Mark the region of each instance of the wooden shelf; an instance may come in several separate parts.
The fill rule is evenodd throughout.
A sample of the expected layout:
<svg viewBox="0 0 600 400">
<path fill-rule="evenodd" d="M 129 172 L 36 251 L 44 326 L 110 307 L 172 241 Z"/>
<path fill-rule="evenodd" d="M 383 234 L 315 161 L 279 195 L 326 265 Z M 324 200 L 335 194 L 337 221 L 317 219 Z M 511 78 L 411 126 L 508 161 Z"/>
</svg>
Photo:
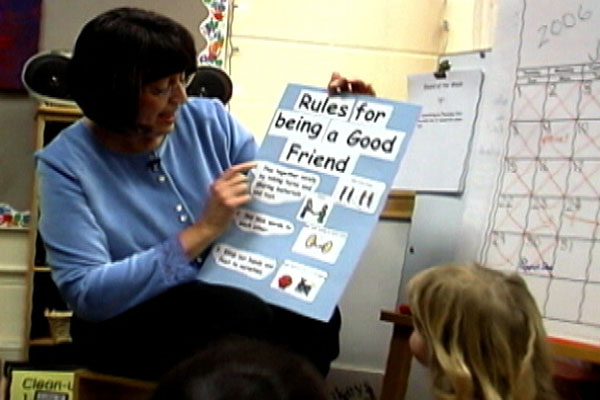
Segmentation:
<svg viewBox="0 0 600 400">
<path fill-rule="evenodd" d="M 38 210 L 38 199 L 37 184 L 34 176 L 34 181 L 30 207 L 31 215 L 29 234 L 29 274 L 26 330 L 27 334 L 25 341 L 29 358 L 35 361 L 46 360 L 52 360 L 63 357 L 67 359 L 71 356 L 61 345 L 70 343 L 70 339 L 67 334 L 56 338 L 52 336 L 50 322 L 44 315 L 44 310 L 62 309 L 66 307 L 50 275 L 51 269 L 46 263 L 45 253 L 37 234 Z M 42 105 L 37 108 L 36 115 L 36 131 L 34 148 L 37 150 L 42 148 L 50 142 L 65 127 L 82 117 L 81 109 L 75 107 Z"/>
<path fill-rule="evenodd" d="M 415 202 L 415 192 L 409 191 L 392 190 L 389 195 L 385 206 L 380 216 L 381 219 L 387 219 L 409 221 L 411 220 Z"/>
<path fill-rule="evenodd" d="M 70 343 L 72 341 L 70 340 L 57 340 L 53 338 L 49 337 L 44 337 L 46 338 L 40 338 L 30 339 L 28 342 L 29 346 L 54 346 L 58 344 Z"/>
<path fill-rule="evenodd" d="M 66 119 L 64 120 L 72 121 L 77 118 L 83 116 L 82 112 L 79 108 L 67 106 L 58 106 L 42 105 L 38 107 L 37 112 L 38 115 L 51 116 L 56 116 Z"/>
</svg>

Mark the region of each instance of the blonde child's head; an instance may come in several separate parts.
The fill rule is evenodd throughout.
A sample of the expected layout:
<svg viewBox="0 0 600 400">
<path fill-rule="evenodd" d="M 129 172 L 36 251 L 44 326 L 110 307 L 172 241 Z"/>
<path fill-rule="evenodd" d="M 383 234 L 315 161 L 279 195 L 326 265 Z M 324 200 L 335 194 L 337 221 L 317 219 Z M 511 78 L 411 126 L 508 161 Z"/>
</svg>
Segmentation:
<svg viewBox="0 0 600 400">
<path fill-rule="evenodd" d="M 475 265 L 447 265 L 428 269 L 418 274 L 409 282 L 408 291 L 409 302 L 414 319 L 415 333 L 411 339 L 411 348 L 422 347 L 416 350 L 430 369 L 434 394 L 438 399 L 451 400 L 555 400 L 545 333 L 541 316 L 534 300 L 522 278 L 516 274 L 507 274 Z"/>
</svg>

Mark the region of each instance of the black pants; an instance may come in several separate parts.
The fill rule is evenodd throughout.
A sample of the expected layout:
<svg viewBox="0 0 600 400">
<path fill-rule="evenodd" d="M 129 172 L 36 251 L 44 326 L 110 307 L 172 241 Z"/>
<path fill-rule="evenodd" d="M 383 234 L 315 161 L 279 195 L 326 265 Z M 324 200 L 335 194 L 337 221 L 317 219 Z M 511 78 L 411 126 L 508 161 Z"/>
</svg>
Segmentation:
<svg viewBox="0 0 600 400">
<path fill-rule="evenodd" d="M 73 316 L 71 332 L 79 363 L 91 369 L 106 373 L 152 380 L 157 379 L 177 363 L 204 348 L 212 341 L 228 335 L 238 335 L 266 340 L 283 346 L 307 358 L 324 376 L 328 373 L 331 362 L 339 355 L 339 332 L 341 325 L 341 317 L 338 308 L 328 323 L 317 321 L 266 303 L 252 294 L 234 288 L 195 282 L 177 287 L 113 318 L 99 323 L 90 323 Z"/>
</svg>

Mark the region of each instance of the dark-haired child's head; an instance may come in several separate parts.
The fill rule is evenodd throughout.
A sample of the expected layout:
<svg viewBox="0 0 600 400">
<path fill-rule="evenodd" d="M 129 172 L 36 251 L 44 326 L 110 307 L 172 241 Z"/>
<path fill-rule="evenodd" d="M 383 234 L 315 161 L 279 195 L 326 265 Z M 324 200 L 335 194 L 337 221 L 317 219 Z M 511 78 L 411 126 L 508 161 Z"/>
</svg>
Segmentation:
<svg viewBox="0 0 600 400">
<path fill-rule="evenodd" d="M 160 383 L 152 400 L 327 400 L 327 395 L 325 381 L 312 365 L 304 359 L 277 346 L 256 340 L 240 338 L 229 338 L 214 343 L 205 350 L 182 362 L 167 374 Z"/>
</svg>

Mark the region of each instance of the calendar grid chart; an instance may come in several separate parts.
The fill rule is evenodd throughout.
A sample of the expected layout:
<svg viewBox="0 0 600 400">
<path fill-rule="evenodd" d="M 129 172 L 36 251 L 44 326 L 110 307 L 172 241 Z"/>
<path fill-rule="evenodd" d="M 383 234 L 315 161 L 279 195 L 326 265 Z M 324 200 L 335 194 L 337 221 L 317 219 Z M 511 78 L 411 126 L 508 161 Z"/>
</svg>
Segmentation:
<svg viewBox="0 0 600 400">
<path fill-rule="evenodd" d="M 517 68 L 504 157 L 481 255 L 482 262 L 493 268 L 519 272 L 526 281 L 544 316 L 547 325 L 567 334 L 571 332 L 596 340 L 600 337 L 600 314 L 596 309 L 600 301 L 600 230 L 598 226 L 600 214 L 600 64 L 569 64 Z"/>
</svg>

